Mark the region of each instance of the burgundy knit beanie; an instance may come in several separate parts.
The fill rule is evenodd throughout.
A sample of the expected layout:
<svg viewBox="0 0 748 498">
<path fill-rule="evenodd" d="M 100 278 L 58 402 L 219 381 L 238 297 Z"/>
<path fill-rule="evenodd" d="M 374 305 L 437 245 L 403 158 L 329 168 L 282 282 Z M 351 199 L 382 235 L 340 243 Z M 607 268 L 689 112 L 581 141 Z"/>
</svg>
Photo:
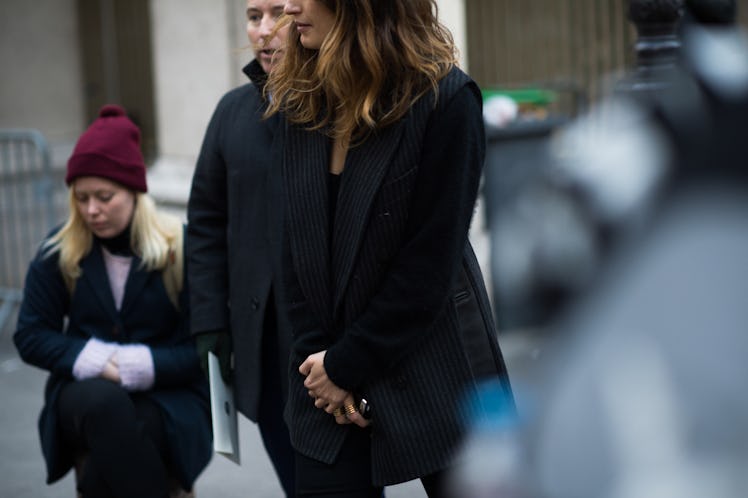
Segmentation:
<svg viewBox="0 0 748 498">
<path fill-rule="evenodd" d="M 125 111 L 122 107 L 110 104 L 102 107 L 98 117 L 80 137 L 68 162 L 65 180 L 69 186 L 74 179 L 83 176 L 94 176 L 109 179 L 136 191 L 147 192 L 146 169 L 140 147 L 140 130 L 126 115 Z"/>
</svg>

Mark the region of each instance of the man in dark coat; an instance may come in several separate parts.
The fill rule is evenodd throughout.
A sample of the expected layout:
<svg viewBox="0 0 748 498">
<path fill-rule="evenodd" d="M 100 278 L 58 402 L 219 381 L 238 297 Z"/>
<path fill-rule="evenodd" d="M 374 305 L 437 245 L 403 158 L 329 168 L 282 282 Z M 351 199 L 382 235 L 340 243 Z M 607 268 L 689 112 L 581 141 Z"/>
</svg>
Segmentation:
<svg viewBox="0 0 748 498">
<path fill-rule="evenodd" d="M 250 0 L 247 4 L 247 33 L 258 57 L 243 69 L 252 82 L 228 92 L 220 101 L 209 124 L 198 160 L 188 206 L 188 269 L 191 282 L 192 332 L 197 335 L 198 347 L 204 361 L 209 349 L 215 351 L 221 360 L 222 372 L 233 383 L 237 410 L 258 424 L 265 446 L 287 495 L 294 495 L 294 466 L 288 431 L 282 417 L 285 394 L 285 375 L 290 342 L 279 332 L 272 282 L 270 238 L 277 227 L 267 221 L 271 211 L 266 178 L 271 166 L 270 153 L 276 119 L 264 120 L 262 116 L 266 106 L 263 92 L 267 75 L 280 45 L 280 36 L 264 44 L 283 8 L 281 0 Z M 233 372 L 230 362 L 233 353 Z"/>
</svg>

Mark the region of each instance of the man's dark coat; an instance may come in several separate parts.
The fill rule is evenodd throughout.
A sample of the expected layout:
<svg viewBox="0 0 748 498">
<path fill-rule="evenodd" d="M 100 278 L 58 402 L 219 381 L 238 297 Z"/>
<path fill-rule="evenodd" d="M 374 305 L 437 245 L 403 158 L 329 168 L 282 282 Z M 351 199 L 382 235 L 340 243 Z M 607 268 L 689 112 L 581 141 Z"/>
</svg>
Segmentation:
<svg viewBox="0 0 748 498">
<path fill-rule="evenodd" d="M 267 223 L 270 209 L 267 186 L 274 126 L 278 118 L 266 120 L 262 117 L 266 104 L 261 92 L 264 81 L 258 62 L 254 61 L 244 69 L 253 81 L 228 92 L 219 102 L 207 129 L 193 179 L 188 208 L 188 269 L 191 281 L 191 327 L 193 333 L 219 330 L 230 331 L 234 354 L 234 380 L 237 409 L 251 420 L 257 422 L 263 373 L 261 356 L 265 315 L 272 292 L 272 271 L 268 234 L 277 229 Z M 284 367 L 288 361 L 288 341 L 278 334 L 279 361 Z"/>
</svg>

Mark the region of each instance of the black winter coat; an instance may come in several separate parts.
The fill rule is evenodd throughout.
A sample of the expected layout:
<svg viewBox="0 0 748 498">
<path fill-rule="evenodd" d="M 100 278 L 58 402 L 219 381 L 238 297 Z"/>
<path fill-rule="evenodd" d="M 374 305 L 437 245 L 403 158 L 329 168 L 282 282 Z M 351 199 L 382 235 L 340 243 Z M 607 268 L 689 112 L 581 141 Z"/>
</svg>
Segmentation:
<svg viewBox="0 0 748 498">
<path fill-rule="evenodd" d="M 368 399 L 372 407 L 372 473 L 374 484 L 387 485 L 423 476 L 450 466 L 471 416 L 466 400 L 482 380 L 500 381 L 511 405 L 511 392 L 481 273 L 467 236 L 481 175 L 485 146 L 480 93 L 475 83 L 456 67 L 440 83 L 436 107 L 432 93 L 421 98 L 401 121 L 370 136 L 365 142 L 350 149 L 342 175 L 332 230 L 328 229 L 328 178 L 330 139 L 321 133 L 309 131 L 303 126 L 287 125 L 275 139 L 282 166 L 287 228 L 284 240 L 284 309 L 288 312 L 294 335 L 294 356 L 289 371 L 289 396 L 286 413 L 294 447 L 305 455 L 330 464 L 334 461 L 348 430 L 361 430 L 351 425 L 338 425 L 331 416 L 314 406 L 297 368 L 307 355 L 326 349 L 325 368 L 333 383 Z"/>
<path fill-rule="evenodd" d="M 262 115 L 266 106 L 262 93 L 265 75 L 256 59 L 243 69 L 253 81 L 227 93 L 219 102 L 206 131 L 193 179 L 188 207 L 188 267 L 191 283 L 191 330 L 195 333 L 223 329 L 231 332 L 234 354 L 234 389 L 238 410 L 253 421 L 257 421 L 263 361 L 261 357 L 265 312 L 272 295 L 272 276 L 268 234 L 281 229 L 268 225 L 270 199 L 267 187 L 274 127 L 278 119 L 263 120 Z M 278 334 L 280 365 L 287 365 L 289 341 Z"/>
<path fill-rule="evenodd" d="M 75 455 L 65 444 L 57 428 L 57 402 L 60 391 L 66 384 L 74 381 L 72 370 L 76 359 L 88 340 L 94 337 L 106 342 L 141 343 L 150 347 L 155 369 L 155 385 L 144 393 L 161 408 L 171 456 L 180 483 L 184 489 L 191 489 L 194 481 L 213 455 L 208 389 L 188 329 L 187 278 L 180 295 L 180 312 L 170 301 L 160 272 L 147 272 L 139 268 L 140 258 L 133 258 L 120 311 L 116 310 L 100 246 L 95 241 L 92 250 L 81 262 L 82 275 L 77 280 L 71 297 L 58 266 L 58 253 L 45 258 L 40 251 L 30 265 L 25 282 L 24 295 L 14 340 L 21 357 L 26 362 L 50 372 L 45 391 L 45 403 L 39 419 L 40 437 L 50 483 L 62 478 L 73 464 Z"/>
</svg>

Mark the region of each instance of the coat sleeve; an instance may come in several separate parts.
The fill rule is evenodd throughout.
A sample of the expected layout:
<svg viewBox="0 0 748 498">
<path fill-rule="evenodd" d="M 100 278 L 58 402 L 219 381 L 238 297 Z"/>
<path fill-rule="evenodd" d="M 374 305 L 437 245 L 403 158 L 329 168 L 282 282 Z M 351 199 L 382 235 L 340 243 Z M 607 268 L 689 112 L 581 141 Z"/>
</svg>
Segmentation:
<svg viewBox="0 0 748 498">
<path fill-rule="evenodd" d="M 442 101 L 432 114 L 427 128 L 407 225 L 400 248 L 383 279 L 379 290 L 360 317 L 346 328 L 341 339 L 328 349 L 325 360 L 326 373 L 336 385 L 348 390 L 355 390 L 378 372 L 391 368 L 416 347 L 444 309 L 454 283 L 468 236 L 469 227 L 477 195 L 485 152 L 485 140 L 479 91 L 473 82 L 461 87 L 448 101 Z"/>
<path fill-rule="evenodd" d="M 192 286 L 190 297 L 191 313 L 191 332 L 195 333 L 228 328 L 228 258 L 227 237 L 228 217 L 227 194 L 227 173 L 225 160 L 221 148 L 221 130 L 226 108 L 225 97 L 217 107 L 208 126 L 197 162 L 187 208 L 187 267 Z"/>
<path fill-rule="evenodd" d="M 155 375 L 154 384 L 155 388 L 173 387 L 188 384 L 203 377 L 194 343 L 192 338 L 187 338 L 176 346 L 163 347 L 151 347 L 151 352 L 153 359 Z"/>
<path fill-rule="evenodd" d="M 153 359 L 155 375 L 154 388 L 160 388 L 184 385 L 198 379 L 202 379 L 204 375 L 200 367 L 194 339 L 190 334 L 191 311 L 190 304 L 190 297 L 192 293 L 190 282 L 191 275 L 187 273 L 186 267 L 183 282 L 179 297 L 179 321 L 174 331 L 175 341 L 174 345 L 151 347 L 151 354 Z M 188 266 L 187 261 L 184 266 Z"/>
<path fill-rule="evenodd" d="M 41 250 L 30 264 L 26 277 L 23 298 L 19 313 L 17 328 L 13 338 L 20 356 L 25 362 L 56 374 L 72 377 L 73 364 L 86 343 L 85 339 L 64 334 L 64 319 L 67 314 L 70 300 L 69 293 L 57 264 L 57 256 L 43 257 Z"/>
</svg>

